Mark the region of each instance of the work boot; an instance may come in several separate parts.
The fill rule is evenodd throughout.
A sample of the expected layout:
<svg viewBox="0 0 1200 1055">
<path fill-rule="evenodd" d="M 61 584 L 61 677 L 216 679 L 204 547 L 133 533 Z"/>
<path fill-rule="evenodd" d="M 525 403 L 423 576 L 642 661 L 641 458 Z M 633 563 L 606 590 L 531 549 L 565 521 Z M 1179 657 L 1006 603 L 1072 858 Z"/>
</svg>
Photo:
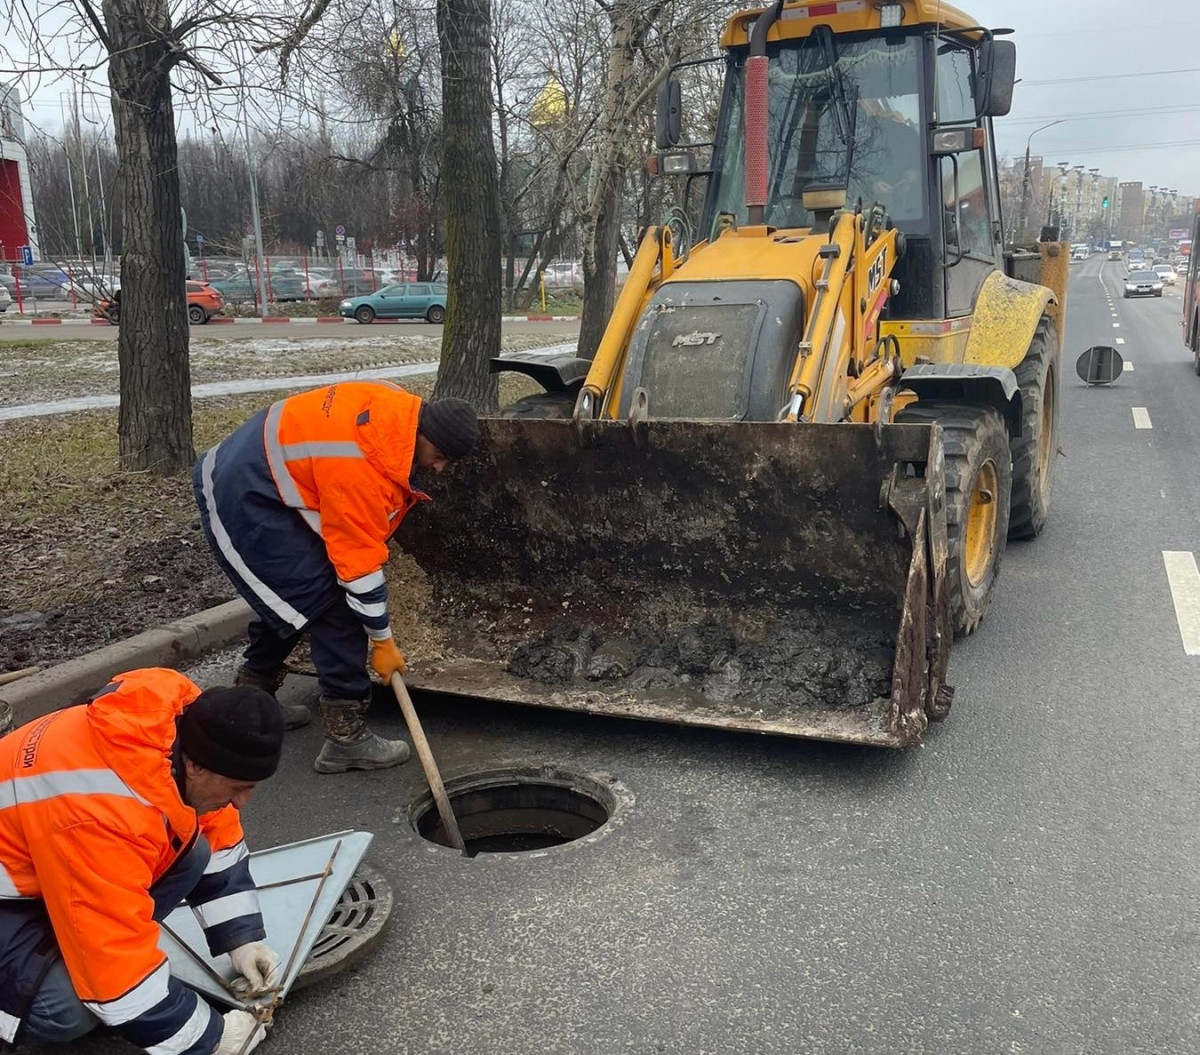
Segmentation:
<svg viewBox="0 0 1200 1055">
<path fill-rule="evenodd" d="M 307 706 L 298 703 L 279 701 L 277 693 L 287 675 L 283 668 L 271 675 L 263 674 L 250 670 L 243 664 L 237 671 L 235 685 L 247 685 L 259 688 L 275 698 L 281 709 L 286 730 L 296 729 L 306 725 L 311 721 L 311 711 Z"/>
<path fill-rule="evenodd" d="M 365 718 L 369 703 L 360 701 L 330 700 L 323 698 L 318 702 L 325 729 L 326 738 L 313 768 L 319 773 L 336 773 L 354 769 L 367 770 L 390 768 L 406 761 L 410 755 L 409 745 L 401 740 L 394 741 L 385 739 L 368 730 Z"/>
</svg>

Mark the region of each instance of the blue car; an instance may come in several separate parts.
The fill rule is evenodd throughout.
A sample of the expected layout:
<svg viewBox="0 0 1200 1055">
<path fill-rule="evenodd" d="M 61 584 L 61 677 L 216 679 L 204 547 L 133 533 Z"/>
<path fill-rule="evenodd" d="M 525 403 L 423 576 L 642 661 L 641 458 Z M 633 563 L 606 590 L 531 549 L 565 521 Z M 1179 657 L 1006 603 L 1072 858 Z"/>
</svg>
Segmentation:
<svg viewBox="0 0 1200 1055">
<path fill-rule="evenodd" d="M 339 314 L 344 317 L 356 319 L 360 324 L 369 324 L 377 318 L 386 319 L 424 319 L 431 323 L 440 324 L 445 320 L 447 290 L 444 285 L 427 283 L 406 283 L 387 286 L 373 293 L 344 300 L 339 304 Z"/>
</svg>

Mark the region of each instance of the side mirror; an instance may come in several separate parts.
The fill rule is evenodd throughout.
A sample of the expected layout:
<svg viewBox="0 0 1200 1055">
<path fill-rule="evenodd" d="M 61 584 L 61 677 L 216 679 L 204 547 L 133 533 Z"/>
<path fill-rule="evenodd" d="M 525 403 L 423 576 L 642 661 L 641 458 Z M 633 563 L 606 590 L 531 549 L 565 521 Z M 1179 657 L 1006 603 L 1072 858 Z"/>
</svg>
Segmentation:
<svg viewBox="0 0 1200 1055">
<path fill-rule="evenodd" d="M 668 76 L 660 87 L 657 100 L 655 120 L 655 134 L 656 148 L 661 151 L 667 151 L 677 146 L 681 138 L 681 90 L 679 81 L 672 76 Z"/>
<path fill-rule="evenodd" d="M 976 91 L 978 117 L 1004 117 L 1010 112 L 1016 76 L 1016 47 L 1014 42 L 987 37 L 980 45 L 978 53 L 978 80 Z"/>
</svg>

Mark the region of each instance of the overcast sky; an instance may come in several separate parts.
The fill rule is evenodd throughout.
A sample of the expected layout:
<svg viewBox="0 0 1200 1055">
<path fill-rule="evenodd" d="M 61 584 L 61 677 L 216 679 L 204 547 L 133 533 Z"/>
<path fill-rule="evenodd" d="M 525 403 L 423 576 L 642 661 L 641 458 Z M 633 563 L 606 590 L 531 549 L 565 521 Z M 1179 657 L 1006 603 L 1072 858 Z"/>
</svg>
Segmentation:
<svg viewBox="0 0 1200 1055">
<path fill-rule="evenodd" d="M 1180 193 L 1200 197 L 1200 69 L 1200 2 L 1190 0 L 955 0 L 955 5 L 991 28 L 1013 28 L 1018 51 L 1018 83 L 1010 116 L 995 122 L 1000 153 L 1022 158 L 1030 132 L 1057 118 L 1070 118 L 1062 124 L 1037 133 L 1030 150 L 1052 165 L 1062 162 L 1100 168 L 1103 175 L 1178 189 Z M 1190 70 L 1169 75 L 1139 76 L 1157 71 Z M 1135 114 L 1115 115 L 1116 111 L 1137 110 Z"/>
<path fill-rule="evenodd" d="M 1018 50 L 1018 83 L 1011 115 L 996 122 L 998 146 L 1003 157 L 1022 158 L 1028 136 L 1041 126 L 1061 117 L 1065 123 L 1036 133 L 1031 150 L 1051 165 L 1061 162 L 1099 168 L 1104 175 L 1177 189 L 1181 194 L 1200 196 L 1200 69 L 1200 46 L 1200 0 L 949 0 L 988 27 L 1011 27 Z M 61 95 L 67 84 L 48 86 L 34 95 L 29 116 L 34 124 L 49 128 L 60 125 Z M 104 120 L 108 117 L 107 99 L 101 94 L 84 107 Z M 1146 74 L 1173 70 L 1192 71 L 1150 76 Z M 104 92 L 102 73 L 96 87 Z"/>
</svg>

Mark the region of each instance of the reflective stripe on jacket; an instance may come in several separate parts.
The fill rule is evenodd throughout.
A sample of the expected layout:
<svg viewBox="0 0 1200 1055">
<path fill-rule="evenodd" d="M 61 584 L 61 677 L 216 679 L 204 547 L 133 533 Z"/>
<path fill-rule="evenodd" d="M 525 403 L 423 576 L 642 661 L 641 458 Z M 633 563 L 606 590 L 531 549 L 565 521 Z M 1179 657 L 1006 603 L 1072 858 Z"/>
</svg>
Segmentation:
<svg viewBox="0 0 1200 1055">
<path fill-rule="evenodd" d="M 331 603 L 328 586 L 336 583 L 372 638 L 388 637 L 387 592 L 382 569 L 388 555 L 387 541 L 410 508 L 425 497 L 410 485 L 421 399 L 388 382 L 348 382 L 296 395 L 275 403 L 201 458 L 193 478 L 208 538 L 222 564 L 249 603 L 281 633 L 296 633 Z"/>
<path fill-rule="evenodd" d="M 120 675 L 87 706 L 70 708 L 39 718 L 0 740 L 0 919 L 7 903 L 19 919 L 21 909 L 43 903 L 76 994 L 99 1019 L 137 1045 L 163 1055 L 194 1055 L 211 1052 L 220 1036 L 221 1016 L 171 975 L 159 944 L 150 889 L 200 837 L 208 840 L 212 856 L 199 883 L 188 897 L 215 955 L 266 937 L 237 812 L 233 806 L 200 817 L 183 801 L 173 769 L 177 719 L 201 690 L 177 671 L 146 668 Z M 37 980 L 27 977 L 45 961 L 14 962 L 8 947 L 0 947 L 0 1035 L 11 1040 Z M 0 923 L 0 944 L 13 939 L 13 929 Z"/>
</svg>

